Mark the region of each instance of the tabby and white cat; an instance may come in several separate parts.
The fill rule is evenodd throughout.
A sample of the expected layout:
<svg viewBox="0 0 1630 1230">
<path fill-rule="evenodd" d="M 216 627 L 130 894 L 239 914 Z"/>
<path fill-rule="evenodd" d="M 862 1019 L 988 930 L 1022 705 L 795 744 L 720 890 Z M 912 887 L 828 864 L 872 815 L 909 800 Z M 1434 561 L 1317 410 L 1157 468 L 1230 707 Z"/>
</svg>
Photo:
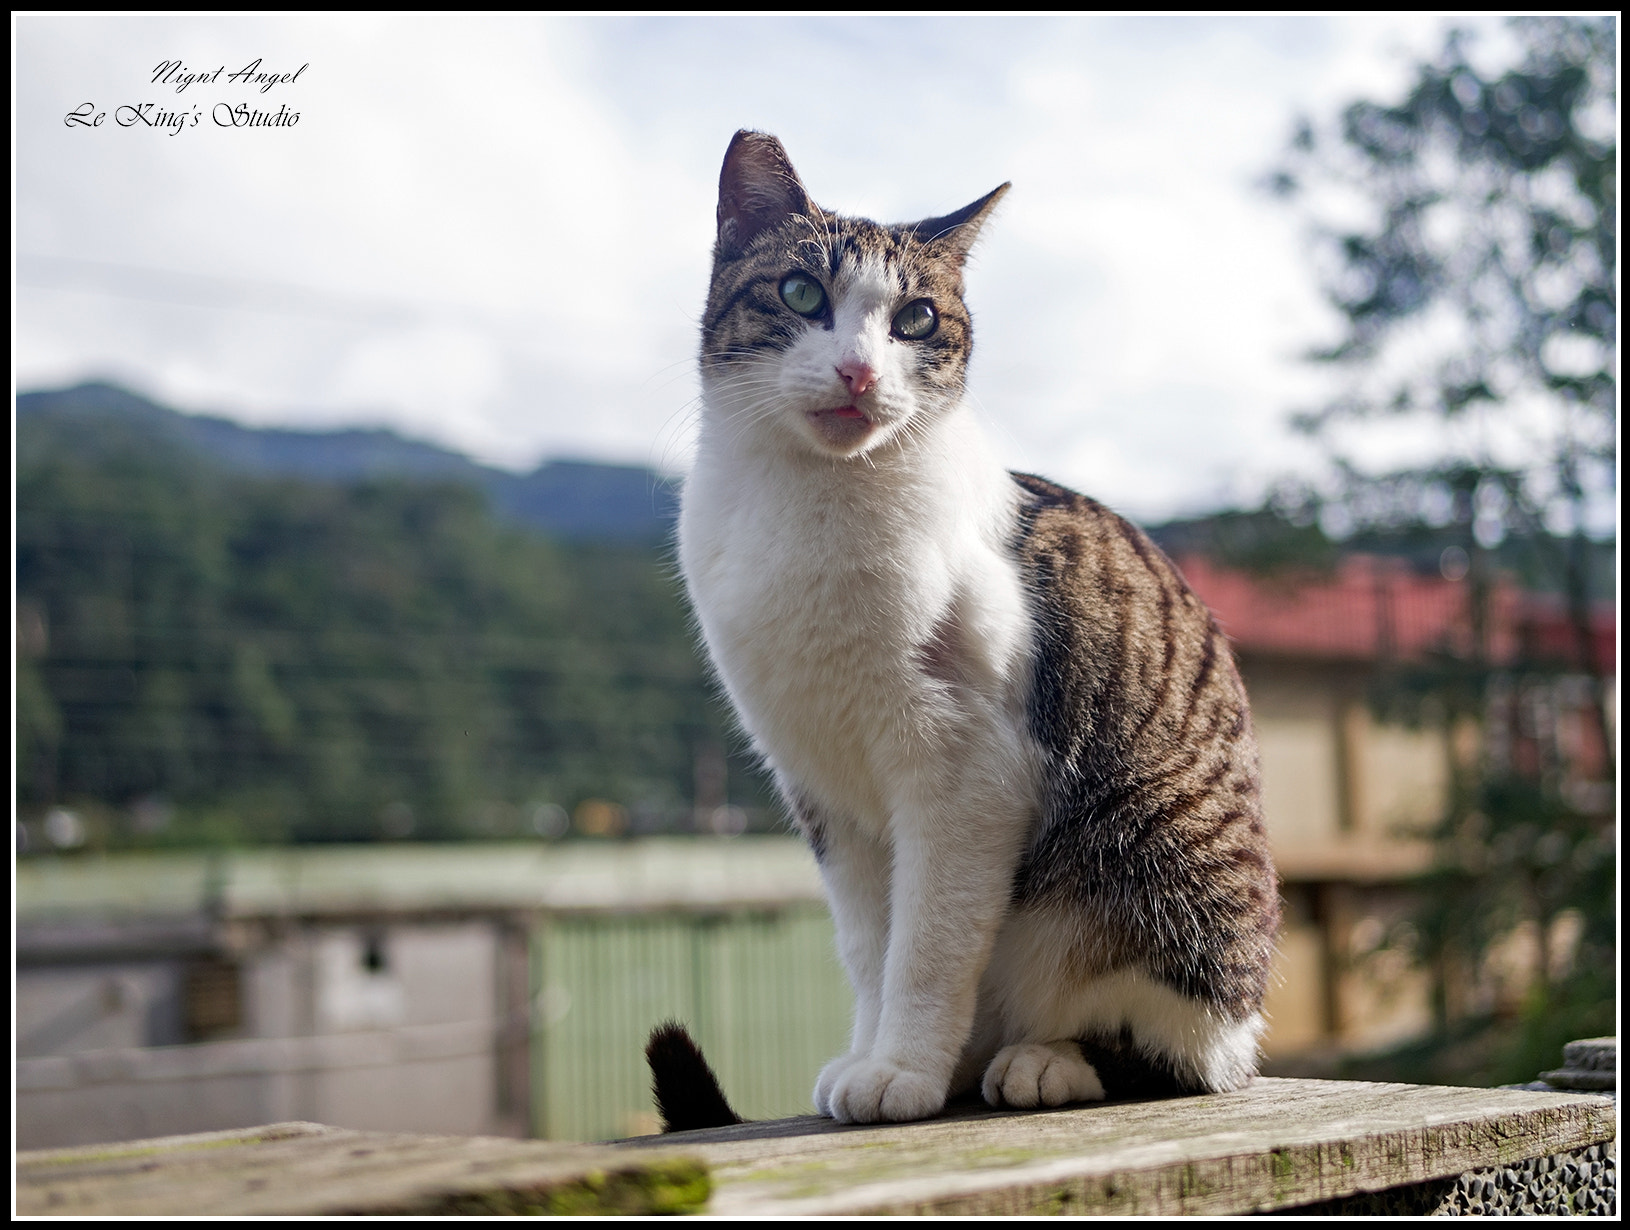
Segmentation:
<svg viewBox="0 0 1630 1230">
<path fill-rule="evenodd" d="M 742 130 L 729 145 L 721 175 L 712 284 L 702 328 L 702 416 L 697 461 L 683 489 L 678 557 L 716 671 L 819 862 L 856 1003 L 851 1048 L 821 1071 L 813 1095 L 819 1112 L 845 1122 L 909 1120 L 939 1113 L 949 1096 L 978 1088 L 992 1105 L 1031 1107 L 1114 1097 L 1237 1089 L 1253 1077 L 1279 902 L 1259 805 L 1258 758 L 1246 700 L 1226 639 L 1173 566 L 1142 532 L 1091 499 L 999 466 L 963 396 L 972 337 L 961 272 L 971 244 L 1008 185 L 947 216 L 892 227 L 829 213 L 812 202 L 776 138 Z"/>
</svg>

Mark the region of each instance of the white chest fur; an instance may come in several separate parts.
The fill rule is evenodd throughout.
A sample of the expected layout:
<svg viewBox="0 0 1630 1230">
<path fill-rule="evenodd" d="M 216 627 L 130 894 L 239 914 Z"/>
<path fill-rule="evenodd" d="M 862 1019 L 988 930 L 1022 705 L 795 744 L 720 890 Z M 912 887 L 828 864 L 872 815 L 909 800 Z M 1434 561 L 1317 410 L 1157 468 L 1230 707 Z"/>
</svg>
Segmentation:
<svg viewBox="0 0 1630 1230">
<path fill-rule="evenodd" d="M 1012 746 L 1018 733 L 1030 630 L 1017 569 L 1008 547 L 1019 491 L 992 459 L 969 412 L 958 408 L 880 456 L 840 460 L 819 456 L 774 433 L 740 435 L 705 422 L 697 463 L 685 488 L 680 526 L 680 560 L 711 656 L 749 733 L 788 783 L 869 828 L 886 827 L 900 788 L 954 746 L 971 755 Z"/>
</svg>

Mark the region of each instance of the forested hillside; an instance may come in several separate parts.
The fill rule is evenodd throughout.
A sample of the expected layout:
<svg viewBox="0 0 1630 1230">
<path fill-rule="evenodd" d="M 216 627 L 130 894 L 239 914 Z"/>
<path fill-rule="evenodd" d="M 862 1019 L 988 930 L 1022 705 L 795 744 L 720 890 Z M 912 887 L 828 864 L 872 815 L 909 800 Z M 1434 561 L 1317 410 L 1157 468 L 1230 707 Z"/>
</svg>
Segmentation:
<svg viewBox="0 0 1630 1230">
<path fill-rule="evenodd" d="M 393 478 L 451 481 L 483 491 L 499 517 L 563 539 L 657 544 L 667 539 L 677 512 L 677 486 L 672 480 L 637 466 L 551 460 L 524 474 L 481 465 L 458 453 L 378 427 L 327 430 L 248 427 L 221 417 L 180 413 L 112 384 L 88 383 L 67 388 L 20 393 L 15 404 L 21 431 L 40 419 L 52 419 L 60 430 L 74 423 L 93 435 L 112 429 L 123 439 L 134 429 L 145 439 L 166 441 L 191 454 L 245 474 L 336 481 Z"/>
<path fill-rule="evenodd" d="M 600 829 L 686 827 L 698 792 L 710 807 L 729 801 L 760 808 L 767 800 L 748 760 L 721 752 L 740 745 L 710 693 L 665 550 L 650 543 L 555 541 L 496 516 L 477 485 L 397 477 L 328 481 L 244 473 L 146 421 L 81 405 L 75 413 L 17 416 L 17 750 L 19 818 L 36 825 L 54 807 L 78 814 L 92 844 L 474 837 L 559 829 L 562 812 L 588 814 Z"/>
</svg>

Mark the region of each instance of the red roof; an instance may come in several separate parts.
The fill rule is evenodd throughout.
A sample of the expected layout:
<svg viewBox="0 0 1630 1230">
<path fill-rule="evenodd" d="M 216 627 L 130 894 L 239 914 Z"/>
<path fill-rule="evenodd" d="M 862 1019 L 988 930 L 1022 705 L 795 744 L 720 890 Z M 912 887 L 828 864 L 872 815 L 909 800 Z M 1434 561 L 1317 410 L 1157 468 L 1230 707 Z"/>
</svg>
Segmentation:
<svg viewBox="0 0 1630 1230">
<path fill-rule="evenodd" d="M 1210 606 L 1224 630 L 1240 650 L 1277 655 L 1358 661 L 1418 657 L 1434 651 L 1469 657 L 1472 647 L 1468 583 L 1416 572 L 1404 560 L 1357 554 L 1344 557 L 1334 573 L 1270 578 L 1219 567 L 1200 555 L 1185 556 L 1176 561 L 1193 589 Z M 1492 662 L 1507 663 L 1523 658 L 1576 662 L 1573 634 L 1564 605 L 1555 596 L 1526 593 L 1501 574 L 1492 588 L 1487 651 Z M 1613 672 L 1616 646 L 1616 611 L 1610 602 L 1592 610 L 1591 635 L 1596 671 L 1605 674 Z"/>
<path fill-rule="evenodd" d="M 1525 659 L 1548 662 L 1576 662 L 1578 657 L 1577 636 L 1565 604 L 1560 596 L 1548 594 L 1524 594 L 1521 627 L 1522 655 Z M 1615 670 L 1617 641 L 1616 608 L 1612 603 L 1598 603 L 1592 607 L 1589 634 L 1592 661 L 1598 674 L 1609 675 Z"/>
</svg>

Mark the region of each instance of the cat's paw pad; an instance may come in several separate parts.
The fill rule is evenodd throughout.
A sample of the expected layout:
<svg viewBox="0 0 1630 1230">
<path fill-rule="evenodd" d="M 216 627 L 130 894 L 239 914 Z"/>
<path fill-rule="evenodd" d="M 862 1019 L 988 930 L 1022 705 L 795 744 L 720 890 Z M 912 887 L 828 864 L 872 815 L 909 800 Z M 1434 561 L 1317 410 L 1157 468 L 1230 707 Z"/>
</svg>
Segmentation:
<svg viewBox="0 0 1630 1230">
<path fill-rule="evenodd" d="M 862 1059 L 847 1067 L 831 1088 L 825 1113 L 842 1123 L 894 1122 L 928 1118 L 944 1109 L 947 1093 L 946 1081 L 880 1060 Z"/>
<path fill-rule="evenodd" d="M 1024 1108 L 1103 1100 L 1105 1091 L 1094 1067 L 1084 1058 L 1078 1045 L 1071 1041 L 1017 1044 L 1001 1049 L 987 1068 L 982 1083 L 982 1095 L 990 1105 Z"/>
</svg>

